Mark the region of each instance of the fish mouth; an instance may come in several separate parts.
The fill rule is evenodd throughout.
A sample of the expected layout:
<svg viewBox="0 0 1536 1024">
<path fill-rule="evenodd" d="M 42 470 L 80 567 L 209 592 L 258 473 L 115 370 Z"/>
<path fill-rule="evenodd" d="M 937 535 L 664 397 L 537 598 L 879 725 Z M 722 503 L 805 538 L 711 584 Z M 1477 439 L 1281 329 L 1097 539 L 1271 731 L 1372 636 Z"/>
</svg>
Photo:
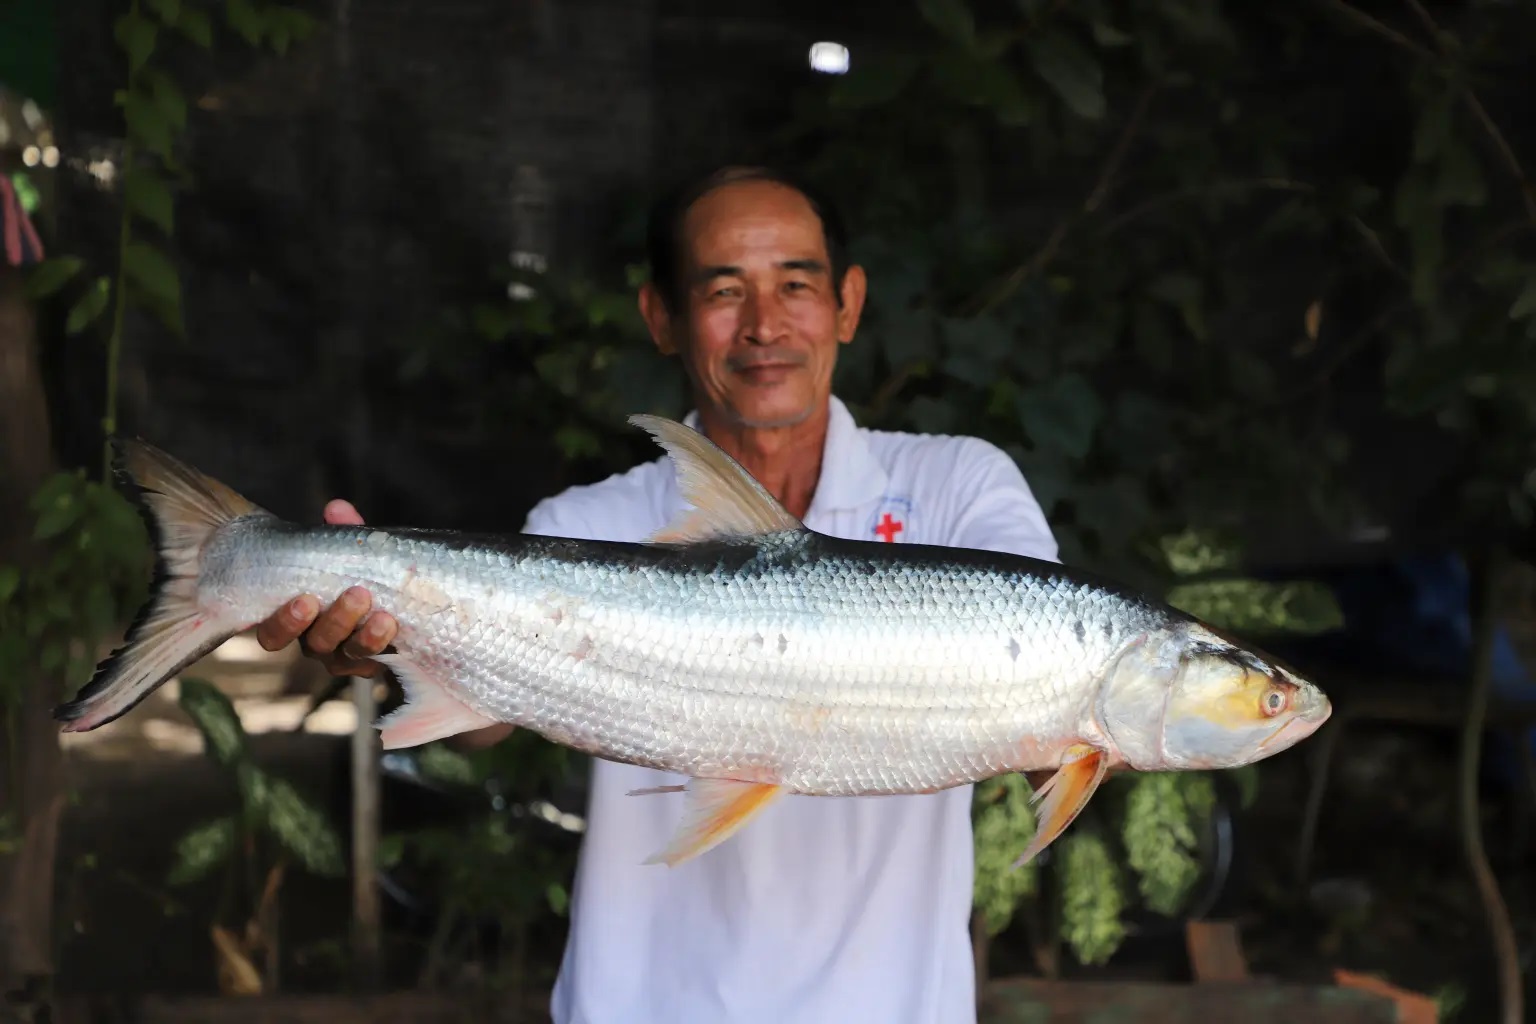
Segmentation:
<svg viewBox="0 0 1536 1024">
<path fill-rule="evenodd" d="M 1331 715 L 1331 703 L 1324 697 L 1319 703 L 1305 710 L 1274 730 L 1258 744 L 1258 749 L 1273 752 L 1289 748 L 1314 733 Z"/>
</svg>

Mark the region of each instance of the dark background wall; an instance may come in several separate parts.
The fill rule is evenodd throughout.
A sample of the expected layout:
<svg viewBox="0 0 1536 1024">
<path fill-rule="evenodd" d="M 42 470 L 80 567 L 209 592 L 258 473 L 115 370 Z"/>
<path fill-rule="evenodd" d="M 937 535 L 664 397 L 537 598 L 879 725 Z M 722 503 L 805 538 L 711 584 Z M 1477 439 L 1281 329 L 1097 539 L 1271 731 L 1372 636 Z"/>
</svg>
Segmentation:
<svg viewBox="0 0 1536 1024">
<path fill-rule="evenodd" d="M 175 73 L 194 90 L 184 156 L 195 183 L 179 200 L 175 247 L 183 280 L 189 341 L 177 341 L 152 322 L 133 321 L 124 363 L 124 427 L 151 437 L 289 515 L 314 516 L 326 496 L 347 492 L 385 519 L 509 526 L 534 501 L 572 480 L 548 437 L 510 436 L 483 445 L 406 443 L 390 434 L 391 409 L 379 406 L 399 358 L 386 340 L 429 328 L 445 304 L 485 292 L 488 270 L 530 251 L 559 271 L 611 272 L 637 254 L 644 191 L 684 169 L 753 152 L 811 76 L 806 52 L 817 39 L 868 40 L 874 5 L 797 3 L 728 14 L 696 2 L 446 0 L 435 4 L 339 1 L 311 6 L 323 30 L 282 60 L 256 55 L 225 31 L 211 53 L 179 45 Z M 110 34 L 118 3 L 82 0 L 60 33 L 59 130 L 76 152 L 118 153 L 119 113 L 109 102 L 122 70 Z M 57 338 L 51 348 L 62 441 L 71 456 L 90 459 L 100 394 L 98 343 Z M 80 172 L 64 173 L 56 242 L 61 250 L 110 253 L 117 227 L 111 196 Z M 451 413 L 455 394 L 414 395 Z"/>
</svg>

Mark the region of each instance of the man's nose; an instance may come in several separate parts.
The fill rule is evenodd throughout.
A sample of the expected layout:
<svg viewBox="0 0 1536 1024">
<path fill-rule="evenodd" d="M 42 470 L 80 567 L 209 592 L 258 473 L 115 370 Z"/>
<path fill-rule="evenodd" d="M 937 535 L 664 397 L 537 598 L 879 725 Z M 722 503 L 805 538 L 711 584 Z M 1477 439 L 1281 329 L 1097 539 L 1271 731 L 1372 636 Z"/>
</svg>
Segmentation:
<svg viewBox="0 0 1536 1024">
<path fill-rule="evenodd" d="M 779 340 L 785 332 L 786 319 L 782 303 L 774 293 L 754 290 L 749 296 L 744 318 L 745 336 L 748 341 L 761 344 L 767 344 Z"/>
</svg>

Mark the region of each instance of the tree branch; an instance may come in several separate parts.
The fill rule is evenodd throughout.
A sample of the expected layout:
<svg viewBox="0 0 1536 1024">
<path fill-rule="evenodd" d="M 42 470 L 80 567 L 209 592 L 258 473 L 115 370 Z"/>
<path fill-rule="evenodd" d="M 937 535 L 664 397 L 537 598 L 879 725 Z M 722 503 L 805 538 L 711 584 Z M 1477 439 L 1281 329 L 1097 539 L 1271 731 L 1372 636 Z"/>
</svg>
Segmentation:
<svg viewBox="0 0 1536 1024">
<path fill-rule="evenodd" d="M 1381 310 L 1375 317 L 1333 350 L 1324 363 L 1308 382 L 1268 404 L 1279 407 L 1304 396 L 1325 384 L 1338 369 L 1369 342 L 1379 331 L 1398 316 L 1412 309 L 1413 301 L 1405 297 Z M 1470 247 L 1444 268 L 1437 277 L 1441 283 L 1452 279 L 1470 264 L 1478 256 L 1509 237 L 1531 227 L 1523 221 L 1512 221 L 1501 226 Z"/>
<path fill-rule="evenodd" d="M 1067 213 L 1057 223 L 1046 240 L 1030 259 L 1017 267 L 986 298 L 980 293 L 968 303 L 964 315 L 968 316 L 988 312 L 1006 299 L 1026 281 L 1052 260 L 1074 225 L 1096 210 L 1108 196 L 1114 185 L 1114 179 L 1126 157 L 1136 134 L 1140 131 L 1151 102 L 1161 83 L 1154 79 L 1141 93 L 1117 141 L 1102 165 L 1094 185 L 1079 209 Z"/>
<path fill-rule="evenodd" d="M 1434 62 L 1438 59 L 1435 53 L 1370 15 L 1359 10 L 1343 0 L 1323 0 L 1327 4 L 1349 19 L 1424 59 Z"/>
<path fill-rule="evenodd" d="M 1458 87 L 1462 98 L 1491 140 L 1521 193 L 1528 217 L 1536 225 L 1536 191 L 1518 158 L 1500 129 L 1470 86 L 1464 84 Z M 1448 60 L 1453 59 L 1444 42 L 1444 32 L 1419 0 L 1404 0 L 1420 19 L 1433 38 L 1441 56 Z"/>
</svg>

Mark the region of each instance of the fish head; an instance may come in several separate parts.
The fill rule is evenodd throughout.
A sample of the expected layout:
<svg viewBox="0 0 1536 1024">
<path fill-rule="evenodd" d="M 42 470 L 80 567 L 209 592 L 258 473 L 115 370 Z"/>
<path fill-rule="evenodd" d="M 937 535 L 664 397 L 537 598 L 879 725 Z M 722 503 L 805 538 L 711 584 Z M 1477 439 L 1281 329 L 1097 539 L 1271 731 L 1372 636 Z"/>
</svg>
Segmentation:
<svg viewBox="0 0 1536 1024">
<path fill-rule="evenodd" d="M 1287 749 L 1314 733 L 1331 716 L 1331 702 L 1319 687 L 1294 672 L 1197 624 L 1154 639 L 1148 638 L 1119 660 L 1101 699 L 1100 717 L 1124 758 L 1137 770 L 1199 770 L 1232 768 L 1256 762 Z"/>
</svg>

